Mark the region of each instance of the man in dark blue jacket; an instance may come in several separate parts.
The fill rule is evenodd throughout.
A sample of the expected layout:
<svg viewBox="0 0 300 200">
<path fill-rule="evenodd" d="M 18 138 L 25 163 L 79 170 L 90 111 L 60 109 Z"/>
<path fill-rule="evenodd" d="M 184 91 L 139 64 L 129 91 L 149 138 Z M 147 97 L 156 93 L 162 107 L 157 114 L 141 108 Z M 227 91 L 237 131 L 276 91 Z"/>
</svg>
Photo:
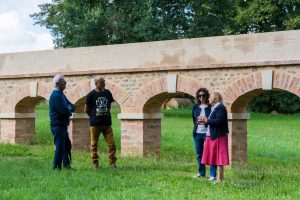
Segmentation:
<svg viewBox="0 0 300 200">
<path fill-rule="evenodd" d="M 70 121 L 70 117 L 75 110 L 75 106 L 67 99 L 63 92 L 66 87 L 66 82 L 64 76 L 60 75 L 55 75 L 53 81 L 55 85 L 50 96 L 49 105 L 50 109 L 49 113 L 50 119 L 50 125 L 53 136 L 54 136 L 55 152 L 53 164 L 53 169 L 61 169 L 63 162 L 63 167 L 67 169 L 71 168 L 70 164 L 71 162 L 71 142 L 68 135 L 67 129 Z"/>
</svg>

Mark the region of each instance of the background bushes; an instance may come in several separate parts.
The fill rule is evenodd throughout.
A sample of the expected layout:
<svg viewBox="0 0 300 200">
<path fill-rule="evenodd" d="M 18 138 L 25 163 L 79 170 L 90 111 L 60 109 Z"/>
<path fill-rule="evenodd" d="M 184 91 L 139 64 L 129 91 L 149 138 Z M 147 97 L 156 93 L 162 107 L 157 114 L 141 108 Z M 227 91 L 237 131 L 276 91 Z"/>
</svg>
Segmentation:
<svg viewBox="0 0 300 200">
<path fill-rule="evenodd" d="M 263 94 L 256 97 L 251 101 L 248 107 L 248 110 L 254 112 L 265 113 L 269 113 L 273 111 L 277 111 L 277 112 L 285 114 L 289 114 L 300 113 L 300 98 L 292 93 L 280 91 L 281 92 L 275 91 L 268 91 L 264 93 Z"/>
</svg>

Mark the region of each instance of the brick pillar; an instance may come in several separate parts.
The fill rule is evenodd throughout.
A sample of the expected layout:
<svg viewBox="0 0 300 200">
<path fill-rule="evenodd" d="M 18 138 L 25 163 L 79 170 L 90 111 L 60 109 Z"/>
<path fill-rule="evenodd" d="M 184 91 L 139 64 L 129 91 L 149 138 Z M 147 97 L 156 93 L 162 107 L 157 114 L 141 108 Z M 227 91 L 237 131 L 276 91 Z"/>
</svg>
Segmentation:
<svg viewBox="0 0 300 200">
<path fill-rule="evenodd" d="M 35 132 L 35 113 L 1 113 L 0 116 L 0 141 L 1 143 L 5 143 L 16 144 L 14 143 L 23 144 L 32 144 L 34 140 Z"/>
<path fill-rule="evenodd" d="M 249 119 L 250 114 L 244 113 L 230 113 L 228 114 L 229 124 L 229 155 L 231 164 L 236 163 L 247 163 L 247 119 Z"/>
<path fill-rule="evenodd" d="M 154 113 L 150 114 L 144 113 L 134 113 L 126 114 L 122 113 L 118 116 L 121 121 L 121 154 L 125 156 L 131 155 L 135 155 L 140 156 L 151 154 L 159 155 L 160 153 L 161 123 L 161 119 L 164 115 L 160 113 Z"/>
<path fill-rule="evenodd" d="M 84 113 L 73 113 L 70 124 L 68 128 L 70 139 L 72 143 L 72 147 L 73 149 L 82 150 L 89 150 L 90 144 L 90 126 L 89 117 Z"/>
</svg>

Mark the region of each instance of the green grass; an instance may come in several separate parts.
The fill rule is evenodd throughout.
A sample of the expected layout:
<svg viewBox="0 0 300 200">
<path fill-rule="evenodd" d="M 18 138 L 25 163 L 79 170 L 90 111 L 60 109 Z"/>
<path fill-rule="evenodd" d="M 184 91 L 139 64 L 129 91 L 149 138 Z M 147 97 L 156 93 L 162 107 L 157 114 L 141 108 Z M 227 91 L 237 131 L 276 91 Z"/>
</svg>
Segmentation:
<svg viewBox="0 0 300 200">
<path fill-rule="evenodd" d="M 161 157 L 136 158 L 120 157 L 120 122 L 116 117 L 118 110 L 113 110 L 113 127 L 118 149 L 118 162 L 119 170 L 115 171 L 109 168 L 106 152 L 106 145 L 102 136 L 100 145 L 101 151 L 101 169 L 97 171 L 92 170 L 88 152 L 73 151 L 73 166 L 78 171 L 53 171 L 51 167 L 54 150 L 52 136 L 49 130 L 48 108 L 44 106 L 37 107 L 38 116 L 36 127 L 36 136 L 35 145 L 0 145 L 0 199 L 198 199 L 202 198 L 217 199 L 300 199 L 300 115 L 278 115 L 274 116 L 261 114 L 252 114 L 248 124 L 248 166 L 236 166 L 225 170 L 225 183 L 214 185 L 203 179 L 195 179 L 191 178 L 196 172 L 196 162 L 191 132 L 192 126 L 190 109 L 183 109 L 164 111 L 165 117 L 162 121 Z"/>
</svg>

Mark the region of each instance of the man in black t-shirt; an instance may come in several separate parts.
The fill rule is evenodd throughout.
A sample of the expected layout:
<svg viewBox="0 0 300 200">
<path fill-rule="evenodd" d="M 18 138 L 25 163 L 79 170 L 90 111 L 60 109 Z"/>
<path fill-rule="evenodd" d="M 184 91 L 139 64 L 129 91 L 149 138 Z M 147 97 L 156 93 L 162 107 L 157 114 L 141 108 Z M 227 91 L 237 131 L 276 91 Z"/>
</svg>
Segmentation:
<svg viewBox="0 0 300 200">
<path fill-rule="evenodd" d="M 109 165 L 116 169 L 116 155 L 115 157 L 116 150 L 116 146 L 114 140 L 113 133 L 111 125 L 112 125 L 110 109 L 111 109 L 111 104 L 114 100 L 111 92 L 107 89 L 105 89 L 105 81 L 102 77 L 96 76 L 94 80 L 96 88 L 89 93 L 86 97 L 85 111 L 90 118 L 90 124 L 91 144 L 90 151 L 92 162 L 95 168 L 99 168 L 99 163 L 98 161 L 99 157 L 97 151 L 99 137 L 102 132 L 108 145 L 109 151 Z"/>
</svg>

